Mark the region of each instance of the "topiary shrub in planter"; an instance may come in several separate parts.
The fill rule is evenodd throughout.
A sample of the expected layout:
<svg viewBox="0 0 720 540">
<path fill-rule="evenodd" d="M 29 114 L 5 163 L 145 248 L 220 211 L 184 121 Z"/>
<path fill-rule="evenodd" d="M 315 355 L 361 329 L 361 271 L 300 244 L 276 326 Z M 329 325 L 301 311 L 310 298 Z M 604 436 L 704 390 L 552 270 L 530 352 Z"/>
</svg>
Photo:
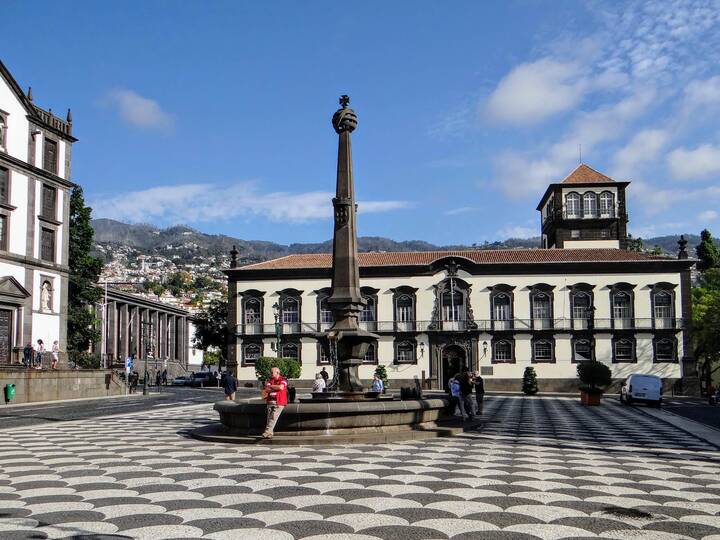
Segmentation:
<svg viewBox="0 0 720 540">
<path fill-rule="evenodd" d="M 301 365 L 299 361 L 293 358 L 284 358 L 262 357 L 256 360 L 255 367 L 256 377 L 263 385 L 270 377 L 270 371 L 272 367 L 278 367 L 282 376 L 288 380 L 288 398 L 289 402 L 295 401 L 296 391 L 295 386 L 290 384 L 289 380 L 299 378 L 301 373 Z"/>
<path fill-rule="evenodd" d="M 581 383 L 579 387 L 581 394 L 581 401 L 584 405 L 595 406 L 600 405 L 600 401 L 605 388 L 611 384 L 612 376 L 610 368 L 606 365 L 600 362 L 594 361 L 586 361 L 577 364 L 577 376 Z"/>
<path fill-rule="evenodd" d="M 522 391 L 527 395 L 533 395 L 538 392 L 537 377 L 536 373 L 533 367 L 526 367 L 523 374 Z"/>
</svg>

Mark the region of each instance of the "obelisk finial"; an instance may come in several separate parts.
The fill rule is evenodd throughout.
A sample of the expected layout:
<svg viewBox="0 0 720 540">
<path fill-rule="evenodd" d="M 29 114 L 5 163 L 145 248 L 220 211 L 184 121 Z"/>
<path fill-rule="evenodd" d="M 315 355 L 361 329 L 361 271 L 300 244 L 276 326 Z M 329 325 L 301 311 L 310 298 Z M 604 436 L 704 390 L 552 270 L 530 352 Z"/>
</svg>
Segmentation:
<svg viewBox="0 0 720 540">
<path fill-rule="evenodd" d="M 356 113 L 350 108 L 348 106 L 350 99 L 348 95 L 343 95 L 338 99 L 341 106 L 334 114 L 332 119 L 332 123 L 336 133 L 340 134 L 344 132 L 351 133 L 356 129 L 358 121 Z"/>
<path fill-rule="evenodd" d="M 340 95 L 339 101 L 340 105 L 344 108 L 347 108 L 350 102 L 350 99 L 348 95 L 342 95 L 341 97 Z"/>
</svg>

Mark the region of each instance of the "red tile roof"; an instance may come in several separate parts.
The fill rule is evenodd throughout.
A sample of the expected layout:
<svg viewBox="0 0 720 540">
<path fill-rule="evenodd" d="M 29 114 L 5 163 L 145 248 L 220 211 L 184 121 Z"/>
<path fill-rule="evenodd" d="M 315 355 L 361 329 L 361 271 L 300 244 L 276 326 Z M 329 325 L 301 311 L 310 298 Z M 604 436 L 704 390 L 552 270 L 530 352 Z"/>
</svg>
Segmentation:
<svg viewBox="0 0 720 540">
<path fill-rule="evenodd" d="M 562 182 L 564 184 L 591 184 L 596 183 L 615 182 L 612 178 L 604 175 L 585 164 L 580 164 L 576 169 L 567 176 Z"/>
<path fill-rule="evenodd" d="M 604 248 L 605 249 L 527 249 L 407 252 L 371 252 L 358 254 L 360 267 L 399 266 L 427 266 L 440 259 L 448 257 L 460 259 L 467 259 L 477 264 L 549 263 L 593 262 L 622 262 L 655 261 L 665 258 L 643 253 Z M 244 270 L 307 269 L 314 268 L 331 268 L 331 254 L 298 254 L 244 266 L 239 269 Z"/>
</svg>

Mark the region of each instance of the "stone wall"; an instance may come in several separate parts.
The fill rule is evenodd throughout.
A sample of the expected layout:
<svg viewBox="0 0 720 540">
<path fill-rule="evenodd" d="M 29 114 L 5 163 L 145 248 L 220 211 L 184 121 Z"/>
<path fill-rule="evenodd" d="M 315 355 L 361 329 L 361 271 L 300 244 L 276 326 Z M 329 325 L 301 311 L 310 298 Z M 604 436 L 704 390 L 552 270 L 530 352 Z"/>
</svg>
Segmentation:
<svg viewBox="0 0 720 540">
<path fill-rule="evenodd" d="M 104 370 L 77 370 L 63 369 L 55 371 L 14 369 L 5 369 L 0 372 L 0 390 L 2 394 L 1 399 L 4 403 L 4 391 L 5 385 L 10 383 L 15 384 L 16 394 L 11 404 L 98 397 L 121 395 L 125 392 L 125 386 L 112 371 Z"/>
</svg>

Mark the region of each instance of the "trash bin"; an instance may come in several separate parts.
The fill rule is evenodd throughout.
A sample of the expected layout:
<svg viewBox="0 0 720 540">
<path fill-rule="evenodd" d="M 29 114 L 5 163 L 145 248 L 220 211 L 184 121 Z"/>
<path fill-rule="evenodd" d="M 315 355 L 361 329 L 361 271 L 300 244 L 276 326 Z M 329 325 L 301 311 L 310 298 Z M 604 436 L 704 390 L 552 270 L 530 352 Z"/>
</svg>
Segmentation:
<svg viewBox="0 0 720 540">
<path fill-rule="evenodd" d="M 6 404 L 10 402 L 14 397 L 16 392 L 15 384 L 11 383 L 5 385 L 4 390 L 4 396 Z"/>
</svg>

